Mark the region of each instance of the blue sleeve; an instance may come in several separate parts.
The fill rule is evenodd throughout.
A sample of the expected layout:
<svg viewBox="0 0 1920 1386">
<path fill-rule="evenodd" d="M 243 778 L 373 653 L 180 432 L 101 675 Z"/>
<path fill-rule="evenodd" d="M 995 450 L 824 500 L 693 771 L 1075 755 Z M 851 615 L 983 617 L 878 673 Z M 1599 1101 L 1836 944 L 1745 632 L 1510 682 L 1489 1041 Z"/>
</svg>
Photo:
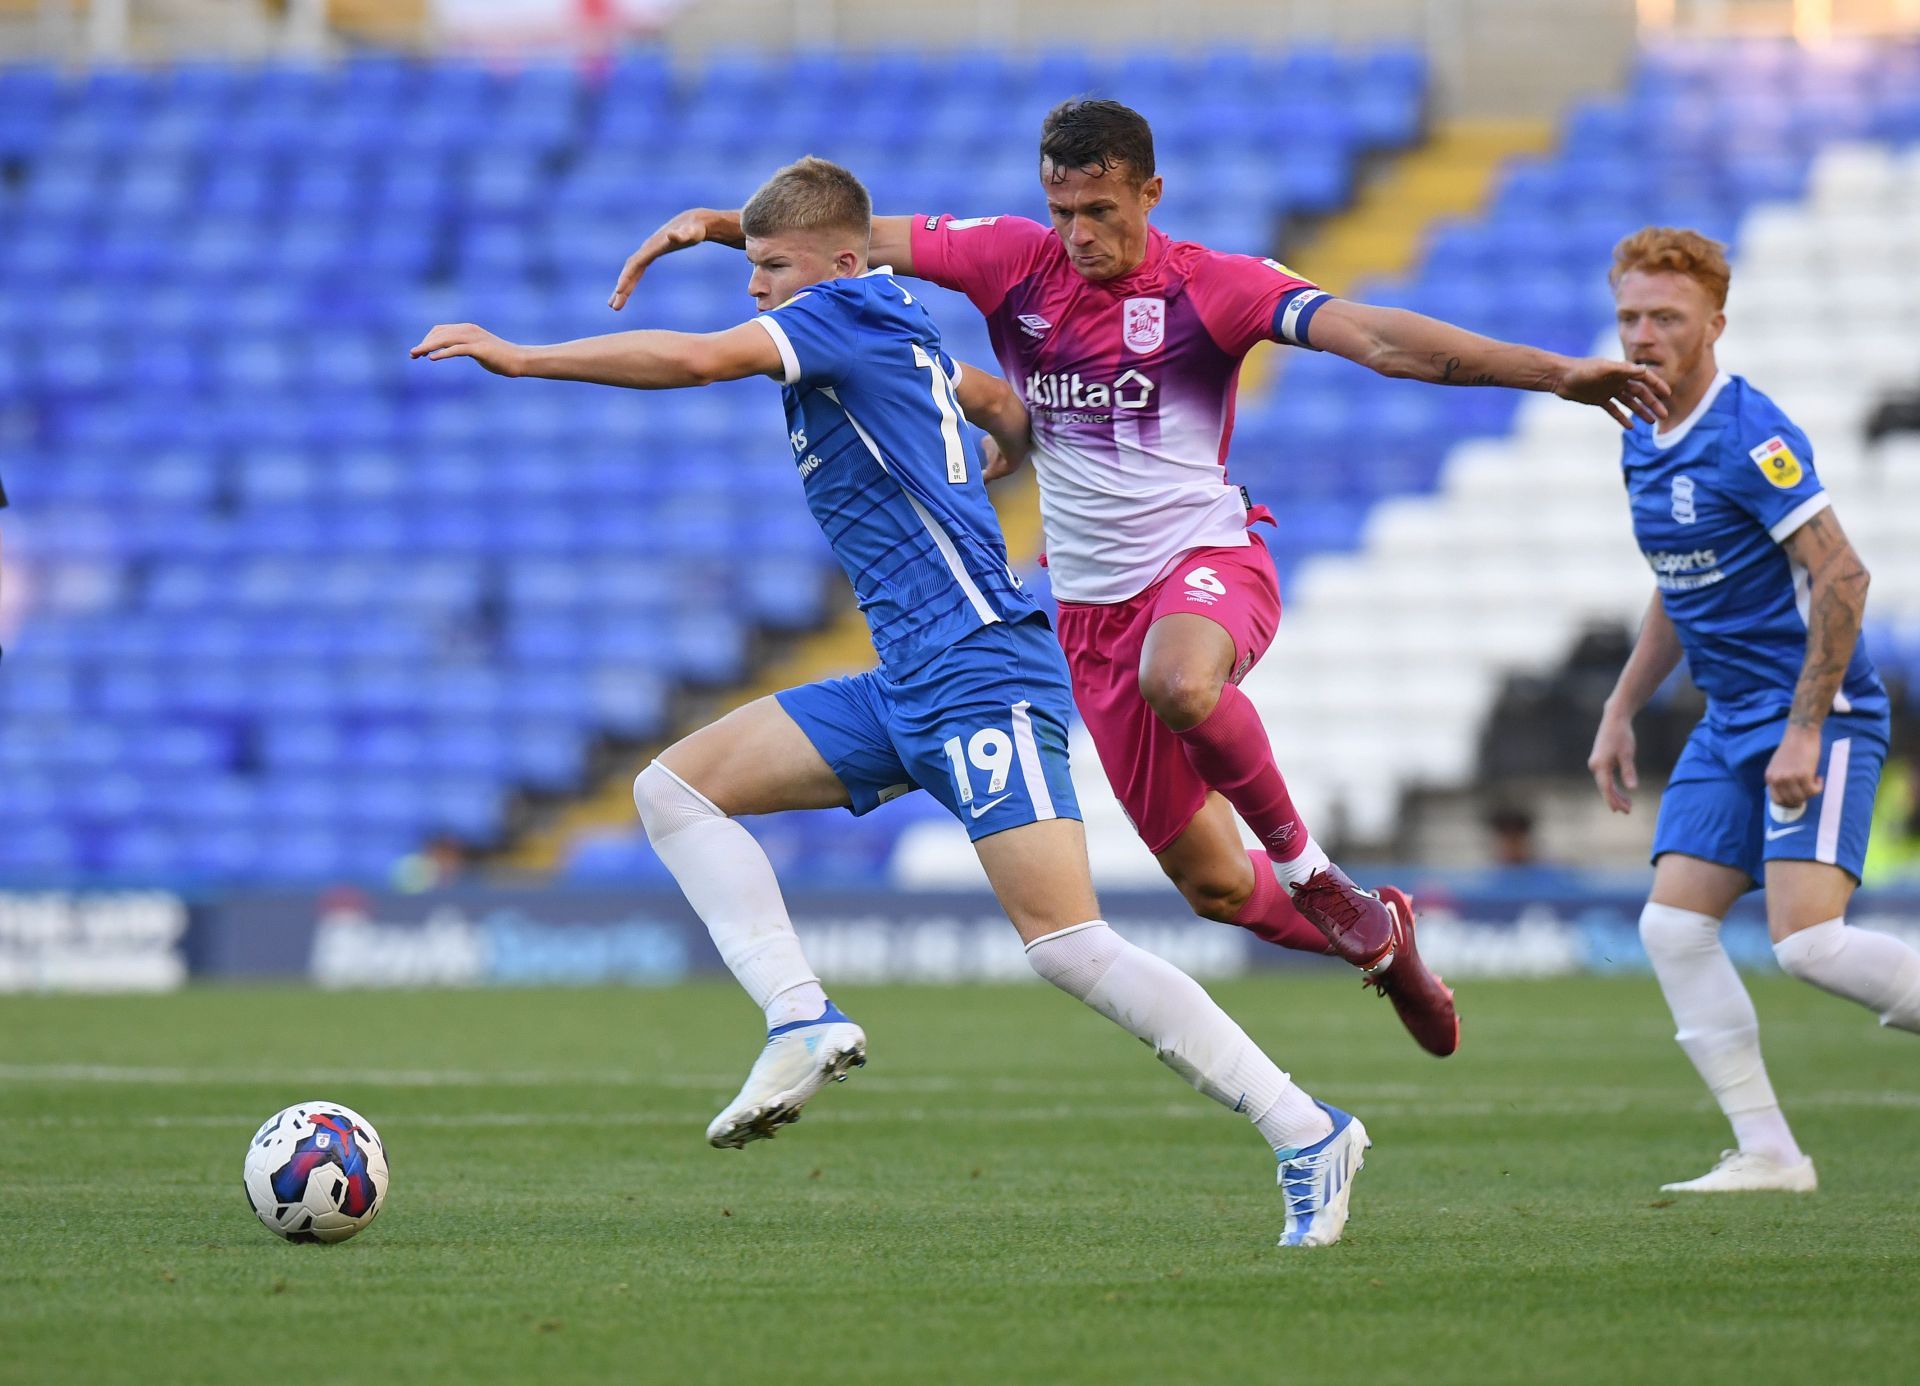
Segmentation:
<svg viewBox="0 0 1920 1386">
<path fill-rule="evenodd" d="M 786 385 L 834 386 L 844 381 L 856 356 L 858 304 L 843 294 L 809 288 L 755 319 L 770 333 L 778 349 L 784 366 L 783 380 Z"/>
<path fill-rule="evenodd" d="M 1830 503 L 1815 470 L 1811 446 L 1805 435 L 1769 401 L 1764 407 L 1743 409 L 1721 443 L 1721 483 L 1729 497 L 1767 530 L 1776 543 L 1781 543 L 1810 518 Z"/>
<path fill-rule="evenodd" d="M 936 353 L 939 368 L 957 391 L 964 370 L 958 361 L 942 345 Z"/>
</svg>

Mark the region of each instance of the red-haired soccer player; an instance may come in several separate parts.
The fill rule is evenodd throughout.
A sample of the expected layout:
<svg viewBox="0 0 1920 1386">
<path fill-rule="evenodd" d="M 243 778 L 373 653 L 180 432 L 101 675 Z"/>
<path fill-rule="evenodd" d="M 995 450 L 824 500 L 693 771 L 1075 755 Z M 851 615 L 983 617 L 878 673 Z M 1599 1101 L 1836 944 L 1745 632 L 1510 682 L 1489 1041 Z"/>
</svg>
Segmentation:
<svg viewBox="0 0 1920 1386">
<path fill-rule="evenodd" d="M 1920 954 L 1895 938 L 1849 926 L 1844 916 L 1864 861 L 1879 774 L 1889 742 L 1889 699 L 1860 638 L 1869 575 L 1839 525 L 1805 436 L 1768 397 L 1715 362 L 1730 274 L 1722 246 L 1692 231 L 1649 227 L 1619 243 L 1611 273 L 1623 354 L 1669 383 L 1673 418 L 1662 427 L 1628 432 L 1622 459 L 1635 536 L 1654 574 L 1655 592 L 1632 653 L 1607 704 L 1589 763 L 1605 802 L 1623 814 L 1637 780 L 1632 718 L 1684 655 L 1709 704 L 1661 798 L 1653 840 L 1654 884 L 1640 921 L 1641 937 L 1678 1027 L 1676 1037 L 1732 1124 L 1736 1144 L 1707 1175 L 1662 1187 L 1686 1192 L 1813 1191 L 1817 1175 L 1787 1126 L 1762 1061 L 1755 1009 L 1719 938 L 1721 921 L 1738 897 L 1763 883 L 1774 952 L 1784 971 L 1874 1011 L 1884 1025 L 1920 1032 Z"/>
</svg>

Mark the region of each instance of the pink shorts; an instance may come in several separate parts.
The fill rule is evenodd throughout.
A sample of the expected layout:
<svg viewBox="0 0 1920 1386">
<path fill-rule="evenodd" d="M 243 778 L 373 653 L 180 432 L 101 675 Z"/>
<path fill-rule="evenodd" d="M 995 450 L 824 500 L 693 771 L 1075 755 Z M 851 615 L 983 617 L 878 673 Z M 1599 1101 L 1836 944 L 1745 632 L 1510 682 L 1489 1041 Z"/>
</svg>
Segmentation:
<svg viewBox="0 0 1920 1386">
<path fill-rule="evenodd" d="M 1190 765 L 1180 739 L 1158 719 L 1142 694 L 1139 683 L 1144 642 L 1150 627 L 1163 617 L 1182 612 L 1204 616 L 1220 625 L 1233 639 L 1237 656 L 1229 680 L 1237 684 L 1268 648 L 1277 629 L 1282 607 L 1270 553 L 1256 535 L 1246 547 L 1195 548 L 1170 566 L 1164 577 L 1127 601 L 1108 604 L 1059 603 L 1059 637 L 1071 674 L 1075 703 L 1090 732 L 1113 791 L 1138 833 L 1152 852 L 1164 851 L 1185 829 L 1204 804 L 1209 788 Z"/>
</svg>

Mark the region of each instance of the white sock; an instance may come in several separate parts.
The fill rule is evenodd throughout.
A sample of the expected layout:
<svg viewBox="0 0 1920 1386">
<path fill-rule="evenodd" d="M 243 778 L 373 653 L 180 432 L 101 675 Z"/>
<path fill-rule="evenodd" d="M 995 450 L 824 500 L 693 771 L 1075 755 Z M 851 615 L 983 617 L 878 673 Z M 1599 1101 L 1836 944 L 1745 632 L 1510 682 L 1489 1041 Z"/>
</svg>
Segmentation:
<svg viewBox="0 0 1920 1386">
<path fill-rule="evenodd" d="M 1774 944 L 1775 956 L 1784 971 L 1831 993 L 1862 1004 L 1879 1016 L 1882 1025 L 1920 1032 L 1920 953 L 1894 937 L 1846 925 L 1844 918 L 1836 918 L 1799 931 Z"/>
<path fill-rule="evenodd" d="M 769 1027 L 821 1016 L 827 998 L 803 953 L 767 856 L 750 834 L 660 762 L 654 760 L 636 777 L 633 797 L 653 847 L 707 927 L 724 962 L 767 1017 Z"/>
<path fill-rule="evenodd" d="M 1299 854 L 1287 861 L 1273 861 L 1273 869 L 1283 886 L 1303 884 L 1310 876 L 1330 865 L 1330 857 L 1309 833 L 1304 847 Z"/>
<path fill-rule="evenodd" d="M 1310 1146 L 1331 1133 L 1331 1119 L 1271 1061 L 1193 979 L 1168 962 L 1125 941 L 1097 919 L 1049 934 L 1026 945 L 1030 963 L 1038 974 L 1154 1048 L 1156 1056 L 1202 1093 L 1232 1110 L 1244 1112 L 1274 1150 Z"/>
<path fill-rule="evenodd" d="M 1719 938 L 1720 921 L 1712 916 L 1649 902 L 1640 917 L 1640 935 L 1677 1026 L 1676 1038 L 1730 1120 L 1739 1149 L 1793 1163 L 1803 1158 L 1773 1092 L 1761 1054 L 1755 1008 Z"/>
</svg>

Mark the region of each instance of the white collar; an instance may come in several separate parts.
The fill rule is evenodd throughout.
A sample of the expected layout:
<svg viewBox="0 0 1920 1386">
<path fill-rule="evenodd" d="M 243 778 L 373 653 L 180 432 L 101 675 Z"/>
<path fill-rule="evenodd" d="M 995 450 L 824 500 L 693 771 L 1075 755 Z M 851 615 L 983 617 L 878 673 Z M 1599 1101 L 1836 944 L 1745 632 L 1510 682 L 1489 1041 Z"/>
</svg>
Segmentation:
<svg viewBox="0 0 1920 1386">
<path fill-rule="evenodd" d="M 1664 434 L 1655 429 L 1650 435 L 1650 442 L 1655 449 L 1664 450 L 1677 445 L 1706 414 L 1712 407 L 1721 391 L 1731 382 L 1731 376 L 1723 371 L 1718 371 L 1704 396 L 1687 417 L 1680 421 Z"/>
</svg>

